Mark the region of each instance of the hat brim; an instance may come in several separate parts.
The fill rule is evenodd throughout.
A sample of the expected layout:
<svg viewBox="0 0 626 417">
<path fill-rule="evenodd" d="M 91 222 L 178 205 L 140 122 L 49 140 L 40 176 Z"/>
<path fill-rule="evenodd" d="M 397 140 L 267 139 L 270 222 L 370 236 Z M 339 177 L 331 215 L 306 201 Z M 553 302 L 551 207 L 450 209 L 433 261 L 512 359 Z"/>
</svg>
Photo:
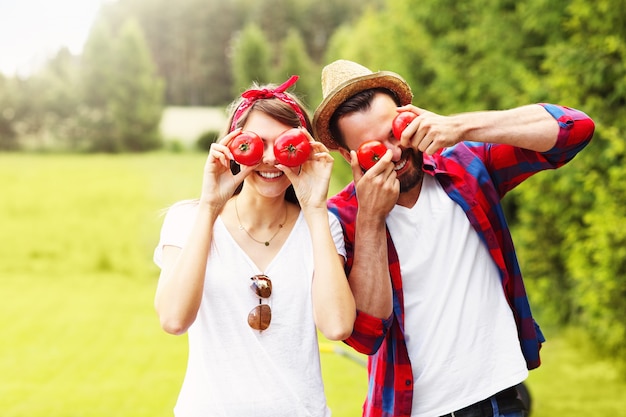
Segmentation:
<svg viewBox="0 0 626 417">
<path fill-rule="evenodd" d="M 314 114 L 313 127 L 315 138 L 321 142 L 328 148 L 332 150 L 337 150 L 340 146 L 333 138 L 329 128 L 329 122 L 334 113 L 341 104 L 351 97 L 363 91 L 376 88 L 384 88 L 389 90 L 396 94 L 402 105 L 406 105 L 412 102 L 413 95 L 409 86 L 404 79 L 395 73 L 387 71 L 381 71 L 374 73 L 365 75 L 350 79 L 340 84 L 329 93 L 323 100 L 317 108 Z"/>
</svg>

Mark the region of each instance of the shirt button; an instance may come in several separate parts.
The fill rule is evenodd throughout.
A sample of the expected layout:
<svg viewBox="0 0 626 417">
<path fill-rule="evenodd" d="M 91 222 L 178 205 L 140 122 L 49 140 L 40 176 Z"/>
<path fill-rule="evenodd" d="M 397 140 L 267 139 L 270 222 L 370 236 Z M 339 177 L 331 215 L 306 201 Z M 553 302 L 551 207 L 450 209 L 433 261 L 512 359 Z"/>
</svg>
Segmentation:
<svg viewBox="0 0 626 417">
<path fill-rule="evenodd" d="M 409 379 L 408 378 L 405 382 L 406 386 L 410 386 L 412 383 L 413 382 Z"/>
</svg>

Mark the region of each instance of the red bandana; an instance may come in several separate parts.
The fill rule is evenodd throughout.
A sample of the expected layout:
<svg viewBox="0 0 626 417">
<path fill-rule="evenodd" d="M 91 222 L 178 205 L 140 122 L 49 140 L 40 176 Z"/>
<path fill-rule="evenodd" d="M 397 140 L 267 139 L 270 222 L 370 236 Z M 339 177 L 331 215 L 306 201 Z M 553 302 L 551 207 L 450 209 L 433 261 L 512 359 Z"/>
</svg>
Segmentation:
<svg viewBox="0 0 626 417">
<path fill-rule="evenodd" d="M 247 90 L 241 95 L 244 99 L 237 108 L 233 117 L 230 131 L 234 130 L 237 122 L 241 115 L 254 104 L 254 102 L 260 99 L 265 99 L 276 98 L 290 105 L 298 116 L 303 127 L 306 127 L 306 120 L 301 109 L 295 101 L 286 94 L 284 92 L 298 80 L 299 76 L 293 75 L 286 81 L 275 89 Z"/>
</svg>

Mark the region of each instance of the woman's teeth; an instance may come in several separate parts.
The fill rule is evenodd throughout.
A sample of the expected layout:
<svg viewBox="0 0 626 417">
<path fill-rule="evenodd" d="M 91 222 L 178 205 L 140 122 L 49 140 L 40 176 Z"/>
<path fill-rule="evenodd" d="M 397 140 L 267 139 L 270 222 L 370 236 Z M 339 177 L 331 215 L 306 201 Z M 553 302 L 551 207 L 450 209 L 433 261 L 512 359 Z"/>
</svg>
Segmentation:
<svg viewBox="0 0 626 417">
<path fill-rule="evenodd" d="M 283 175 L 283 173 L 279 171 L 277 172 L 266 172 L 258 171 L 259 175 L 267 179 L 273 179 Z"/>
</svg>

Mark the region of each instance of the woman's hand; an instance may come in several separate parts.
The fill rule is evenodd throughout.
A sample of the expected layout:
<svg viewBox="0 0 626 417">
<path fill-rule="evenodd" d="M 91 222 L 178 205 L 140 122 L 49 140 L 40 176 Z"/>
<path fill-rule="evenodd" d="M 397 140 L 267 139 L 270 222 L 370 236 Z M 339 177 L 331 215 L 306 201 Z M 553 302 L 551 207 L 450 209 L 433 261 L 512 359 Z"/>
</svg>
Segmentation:
<svg viewBox="0 0 626 417">
<path fill-rule="evenodd" d="M 277 168 L 284 172 L 291 182 L 294 187 L 298 199 L 303 210 L 310 208 L 322 208 L 326 211 L 326 203 L 334 159 L 330 154 L 327 148 L 320 142 L 315 141 L 306 130 L 304 130 L 309 140 L 312 148 L 308 159 L 299 167 L 290 168 L 283 165 L 276 165 Z"/>
<path fill-rule="evenodd" d="M 233 175 L 230 169 L 230 162 L 234 159 L 228 145 L 231 141 L 241 133 L 241 129 L 236 129 L 228 134 L 217 142 L 211 144 L 206 162 L 205 163 L 201 196 L 200 201 L 206 203 L 215 208 L 221 209 L 233 194 L 238 186 L 243 182 L 244 178 L 254 170 L 255 166 L 248 166 L 240 165 L 241 170 L 238 174 Z"/>
</svg>

